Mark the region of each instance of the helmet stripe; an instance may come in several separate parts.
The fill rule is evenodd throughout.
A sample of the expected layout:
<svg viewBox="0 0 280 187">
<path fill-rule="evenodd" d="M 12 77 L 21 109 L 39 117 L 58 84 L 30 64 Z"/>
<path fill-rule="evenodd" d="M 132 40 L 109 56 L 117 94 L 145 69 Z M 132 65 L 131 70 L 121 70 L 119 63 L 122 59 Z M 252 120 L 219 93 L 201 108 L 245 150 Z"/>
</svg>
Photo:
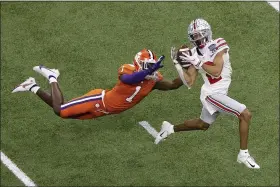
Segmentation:
<svg viewBox="0 0 280 187">
<path fill-rule="evenodd" d="M 196 20 L 195 18 L 193 26 L 195 31 L 196 27 Z"/>
<path fill-rule="evenodd" d="M 149 50 L 147 50 L 149 53 L 150 59 L 154 59 L 154 57 L 153 53 Z"/>
</svg>

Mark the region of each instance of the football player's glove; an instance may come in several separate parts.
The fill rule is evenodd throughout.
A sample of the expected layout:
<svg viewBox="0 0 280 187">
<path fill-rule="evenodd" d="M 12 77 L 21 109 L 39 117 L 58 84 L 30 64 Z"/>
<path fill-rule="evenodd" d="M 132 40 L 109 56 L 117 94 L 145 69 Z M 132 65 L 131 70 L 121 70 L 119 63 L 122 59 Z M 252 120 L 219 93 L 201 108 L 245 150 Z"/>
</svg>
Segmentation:
<svg viewBox="0 0 280 187">
<path fill-rule="evenodd" d="M 148 68 L 149 69 L 151 74 L 156 71 L 158 70 L 158 69 L 163 67 L 163 65 L 161 64 L 165 57 L 163 54 L 162 56 L 160 56 L 158 60 L 155 64 Z"/>
<path fill-rule="evenodd" d="M 171 47 L 171 59 L 175 66 L 175 64 L 178 64 L 177 58 L 177 54 L 178 52 L 175 47 Z"/>
<path fill-rule="evenodd" d="M 197 70 L 198 69 L 201 69 L 203 64 L 204 63 L 200 60 L 199 59 L 197 55 L 196 54 L 192 55 L 186 54 L 188 53 L 183 52 L 181 56 L 180 55 L 180 60 L 181 58 L 182 62 L 186 62 L 186 63 L 188 62 L 195 66 Z"/>
</svg>

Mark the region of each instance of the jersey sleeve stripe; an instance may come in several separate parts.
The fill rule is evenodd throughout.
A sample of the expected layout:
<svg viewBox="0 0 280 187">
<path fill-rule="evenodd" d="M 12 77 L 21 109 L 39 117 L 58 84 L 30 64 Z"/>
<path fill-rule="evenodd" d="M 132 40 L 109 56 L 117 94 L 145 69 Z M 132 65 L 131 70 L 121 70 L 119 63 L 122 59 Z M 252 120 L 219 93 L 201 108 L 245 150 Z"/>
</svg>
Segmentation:
<svg viewBox="0 0 280 187">
<path fill-rule="evenodd" d="M 203 63 L 211 66 L 213 66 L 214 65 L 212 61 L 207 61 Z"/>
<path fill-rule="evenodd" d="M 217 41 L 217 44 L 221 42 L 222 41 L 226 42 L 225 41 L 223 38 L 219 38 Z"/>
<path fill-rule="evenodd" d="M 216 49 L 217 50 L 221 48 L 223 46 L 227 45 L 226 41 L 225 43 L 223 43 L 217 46 Z"/>
</svg>

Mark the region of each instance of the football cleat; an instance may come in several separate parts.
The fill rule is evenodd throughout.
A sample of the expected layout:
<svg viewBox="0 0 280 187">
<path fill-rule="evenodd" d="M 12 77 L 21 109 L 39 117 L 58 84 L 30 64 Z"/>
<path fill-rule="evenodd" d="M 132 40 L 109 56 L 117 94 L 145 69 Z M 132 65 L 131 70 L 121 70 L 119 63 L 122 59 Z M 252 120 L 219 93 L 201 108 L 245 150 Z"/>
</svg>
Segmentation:
<svg viewBox="0 0 280 187">
<path fill-rule="evenodd" d="M 255 161 L 253 157 L 248 154 L 249 155 L 244 155 L 238 154 L 237 161 L 238 163 L 242 164 L 242 163 L 246 165 L 248 168 L 253 169 L 260 169 L 260 167 Z"/>
<path fill-rule="evenodd" d="M 56 79 L 58 78 L 60 74 L 59 71 L 60 70 L 54 69 L 50 69 L 44 66 L 40 65 L 41 66 L 37 66 L 33 67 L 33 70 L 42 75 L 46 78 L 49 79 L 52 77 Z"/>
<path fill-rule="evenodd" d="M 174 129 L 172 128 L 175 126 L 166 121 L 163 121 L 160 132 L 157 135 L 154 142 L 156 144 L 160 143 L 160 142 L 166 138 L 171 134 L 174 133 Z"/>
<path fill-rule="evenodd" d="M 16 87 L 12 92 L 13 93 L 27 91 L 31 91 L 31 88 L 36 87 L 34 86 L 38 86 L 37 85 L 34 78 L 33 77 L 29 77 L 28 79 Z"/>
</svg>

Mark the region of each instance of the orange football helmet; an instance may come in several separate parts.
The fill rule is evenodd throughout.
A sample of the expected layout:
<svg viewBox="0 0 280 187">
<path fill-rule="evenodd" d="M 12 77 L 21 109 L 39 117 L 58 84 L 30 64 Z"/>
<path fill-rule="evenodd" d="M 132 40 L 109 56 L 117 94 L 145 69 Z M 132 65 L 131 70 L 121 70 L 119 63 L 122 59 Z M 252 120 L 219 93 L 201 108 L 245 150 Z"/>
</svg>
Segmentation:
<svg viewBox="0 0 280 187">
<path fill-rule="evenodd" d="M 136 71 L 146 70 L 147 69 L 151 66 L 157 62 L 157 58 L 155 54 L 150 50 L 146 49 L 142 49 L 141 51 L 136 54 L 133 62 L 136 69 Z"/>
</svg>

